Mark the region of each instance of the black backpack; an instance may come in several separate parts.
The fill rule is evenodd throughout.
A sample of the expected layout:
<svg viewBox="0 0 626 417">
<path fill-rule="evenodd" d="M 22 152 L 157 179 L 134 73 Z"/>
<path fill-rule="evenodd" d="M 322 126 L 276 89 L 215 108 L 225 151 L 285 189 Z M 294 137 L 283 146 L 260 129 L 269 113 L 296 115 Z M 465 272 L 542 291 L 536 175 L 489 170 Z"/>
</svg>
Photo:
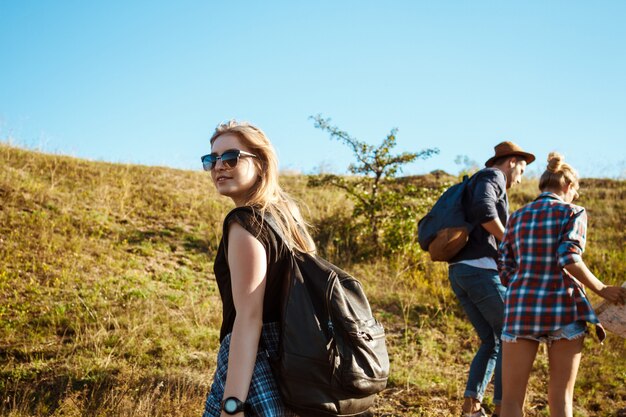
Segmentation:
<svg viewBox="0 0 626 417">
<path fill-rule="evenodd" d="M 270 360 L 284 402 L 301 417 L 328 416 L 354 416 L 362 413 L 372 406 L 376 395 L 386 387 L 389 371 L 389 363 L 383 326 L 374 318 L 369 304 L 360 282 L 341 269 L 327 261 L 311 254 L 291 254 L 290 271 L 286 275 L 278 356 Z M 280 230 L 271 217 L 267 216 L 263 219 L 279 237 L 284 240 Z"/>
<path fill-rule="evenodd" d="M 467 243 L 473 225 L 466 221 L 464 206 L 464 196 L 470 180 L 465 175 L 463 181 L 447 189 L 440 197 L 432 208 L 418 223 L 418 242 L 423 251 L 428 251 L 433 261 L 448 261 L 456 255 Z"/>
</svg>

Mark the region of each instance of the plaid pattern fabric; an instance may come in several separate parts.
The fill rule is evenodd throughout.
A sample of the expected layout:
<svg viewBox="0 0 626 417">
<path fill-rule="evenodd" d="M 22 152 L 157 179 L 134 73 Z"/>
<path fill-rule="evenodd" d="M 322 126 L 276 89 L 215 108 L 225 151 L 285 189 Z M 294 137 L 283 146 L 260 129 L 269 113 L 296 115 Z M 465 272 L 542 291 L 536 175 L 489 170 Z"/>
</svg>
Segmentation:
<svg viewBox="0 0 626 417">
<path fill-rule="evenodd" d="M 507 287 L 505 299 L 505 320 L 503 332 L 514 335 L 540 335 L 563 327 L 578 320 L 583 320 L 593 323 L 599 323 L 581 284 L 562 268 L 566 265 L 581 261 L 586 241 L 587 217 L 583 207 L 565 203 L 554 193 L 542 193 L 535 201 L 523 207 L 511 215 L 507 225 L 504 238 L 499 248 L 498 261 L 498 268 L 502 283 Z"/>
<path fill-rule="evenodd" d="M 277 351 L 279 338 L 279 323 L 267 323 L 263 325 L 260 345 L 246 402 L 250 405 L 250 411 L 245 413 L 246 417 L 258 416 L 263 417 L 298 417 L 294 413 L 287 409 L 281 400 L 279 390 L 270 368 L 269 357 L 275 355 Z M 223 340 L 218 353 L 217 367 L 211 389 L 205 404 L 204 417 L 219 417 L 221 412 L 221 402 L 223 398 L 228 366 L 228 358 L 231 334 L 228 334 Z"/>
</svg>

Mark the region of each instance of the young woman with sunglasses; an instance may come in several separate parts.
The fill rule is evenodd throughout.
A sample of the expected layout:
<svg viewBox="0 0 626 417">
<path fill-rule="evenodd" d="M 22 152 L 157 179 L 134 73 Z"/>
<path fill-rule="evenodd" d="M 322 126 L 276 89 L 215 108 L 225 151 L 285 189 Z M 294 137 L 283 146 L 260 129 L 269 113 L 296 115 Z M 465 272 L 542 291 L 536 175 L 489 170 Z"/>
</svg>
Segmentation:
<svg viewBox="0 0 626 417">
<path fill-rule="evenodd" d="M 571 166 L 563 162 L 563 156 L 553 152 L 549 155 L 547 169 L 540 178 L 539 187 L 542 192 L 535 201 L 516 211 L 508 221 L 504 238 L 499 249 L 498 267 L 502 283 L 506 286 L 504 327 L 502 332 L 503 350 L 502 379 L 503 391 L 501 417 L 521 417 L 527 385 L 539 344 L 547 342 L 549 366 L 548 399 L 551 417 L 571 417 L 573 413 L 573 391 L 588 323 L 600 324 L 581 284 L 609 301 L 623 304 L 626 299 L 626 288 L 604 285 L 587 267 L 581 257 L 585 247 L 587 222 L 585 209 L 572 203 L 578 196 L 578 176 Z M 596 329 L 600 339 L 604 337 L 604 330 L 598 325 Z"/>
<path fill-rule="evenodd" d="M 214 270 L 223 306 L 223 320 L 220 335 L 221 346 L 218 355 L 218 363 L 211 390 L 206 401 L 203 417 L 250 416 L 294 416 L 283 404 L 269 366 L 268 358 L 277 347 L 282 282 L 289 260 L 289 251 L 310 252 L 316 249 L 296 204 L 280 187 L 278 179 L 278 161 L 271 143 L 261 130 L 250 124 L 231 121 L 217 127 L 211 139 L 211 154 L 202 157 L 203 166 L 210 174 L 218 193 L 231 198 L 237 207 L 225 217 L 223 234 L 214 265 Z M 283 242 L 262 220 L 271 215 L 285 237 Z"/>
</svg>

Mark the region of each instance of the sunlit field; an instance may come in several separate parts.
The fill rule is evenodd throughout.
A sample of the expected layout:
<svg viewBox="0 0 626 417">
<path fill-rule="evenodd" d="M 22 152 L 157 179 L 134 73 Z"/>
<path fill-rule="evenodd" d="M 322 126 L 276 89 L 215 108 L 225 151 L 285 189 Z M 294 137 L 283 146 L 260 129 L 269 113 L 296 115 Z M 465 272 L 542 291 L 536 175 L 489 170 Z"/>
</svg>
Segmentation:
<svg viewBox="0 0 626 417">
<path fill-rule="evenodd" d="M 0 414 L 8 416 L 200 416 L 214 370 L 222 311 L 211 265 L 221 236 L 221 221 L 233 203 L 216 194 L 205 172 L 86 161 L 58 155 L 48 155 L 0 144 Z M 346 241 L 346 225 L 352 221 L 352 203 L 339 189 L 308 188 L 305 176 L 282 176 L 284 187 L 304 203 L 304 213 L 313 226 L 320 253 L 358 277 L 365 287 L 378 319 L 386 326 L 392 371 L 388 387 L 378 398 L 372 416 L 459 416 L 467 370 L 478 340 L 448 287 L 446 264 L 430 262 L 424 253 L 409 260 L 401 253 L 383 258 L 356 259 Z M 588 247 L 584 257 L 593 271 L 607 283 L 621 284 L 626 278 L 626 181 L 587 178 L 582 182 L 580 204 L 589 209 Z M 611 334 L 603 345 L 588 337 L 575 394 L 575 416 L 615 416 L 626 407 L 626 341 Z M 528 416 L 547 416 L 547 358 L 541 351 L 530 384 L 526 408 Z M 510 193 L 514 210 L 538 195 L 536 180 L 530 180 Z"/>
</svg>

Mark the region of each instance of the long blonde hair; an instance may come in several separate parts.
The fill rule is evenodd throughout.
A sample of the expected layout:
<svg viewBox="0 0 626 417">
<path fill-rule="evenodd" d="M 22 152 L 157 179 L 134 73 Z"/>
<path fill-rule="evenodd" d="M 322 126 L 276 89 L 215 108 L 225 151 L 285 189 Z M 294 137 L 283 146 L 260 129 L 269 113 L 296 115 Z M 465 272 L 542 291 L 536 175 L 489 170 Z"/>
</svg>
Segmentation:
<svg viewBox="0 0 626 417">
<path fill-rule="evenodd" d="M 564 162 L 564 157 L 560 154 L 556 152 L 551 152 L 548 156 L 548 163 L 546 171 L 541 175 L 539 183 L 539 189 L 542 191 L 558 189 L 562 189 L 567 184 L 572 184 L 577 189 L 579 186 L 579 180 L 578 173 L 568 164 Z"/>
<path fill-rule="evenodd" d="M 256 164 L 259 175 L 259 179 L 249 192 L 246 205 L 257 207 L 262 213 L 268 213 L 273 217 L 285 238 L 287 246 L 300 252 L 315 252 L 315 244 L 308 230 L 308 225 L 304 220 L 296 203 L 280 186 L 279 181 L 278 159 L 272 145 L 263 131 L 250 123 L 232 120 L 217 126 L 210 140 L 211 146 L 219 136 L 229 133 L 237 136 L 241 141 L 257 158 L 250 159 Z"/>
</svg>

